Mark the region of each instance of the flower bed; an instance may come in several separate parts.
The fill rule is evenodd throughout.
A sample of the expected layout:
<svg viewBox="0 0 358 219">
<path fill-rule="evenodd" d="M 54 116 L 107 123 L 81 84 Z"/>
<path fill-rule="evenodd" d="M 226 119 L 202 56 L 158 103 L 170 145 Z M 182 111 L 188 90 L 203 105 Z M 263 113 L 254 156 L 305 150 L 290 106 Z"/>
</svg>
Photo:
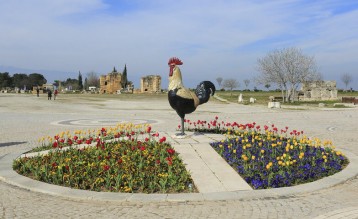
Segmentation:
<svg viewBox="0 0 358 219">
<path fill-rule="evenodd" d="M 321 178 L 328 176 L 340 171 L 349 163 L 347 158 L 340 152 L 335 150 L 331 141 L 322 141 L 318 139 L 310 139 L 303 135 L 303 131 L 292 130 L 288 132 L 288 127 L 279 131 L 273 124 L 271 127 L 265 126 L 263 128 L 255 123 L 245 124 L 219 122 L 217 117 L 213 120 L 208 122 L 199 120 L 194 122 L 189 120 L 185 120 L 187 130 L 192 131 L 200 131 L 214 133 L 227 133 L 227 139 L 210 144 L 254 189 L 261 189 L 291 186 L 314 181 Z"/>
<path fill-rule="evenodd" d="M 129 124 L 122 124 L 116 127 L 107 129 L 103 128 L 97 131 L 76 131 L 73 137 L 67 132 L 63 132 L 53 137 L 40 138 L 41 146 L 34 151 L 37 151 L 52 148 L 46 155 L 30 157 L 24 156 L 13 161 L 13 169 L 20 174 L 44 182 L 79 189 L 98 191 L 123 192 L 162 193 L 194 192 L 196 191 L 189 173 L 185 169 L 184 165 L 176 152 L 166 141 L 165 137 L 160 137 L 158 133 L 152 133 L 150 126 L 136 126 Z M 84 144 L 88 147 L 78 148 L 73 146 Z"/>
</svg>

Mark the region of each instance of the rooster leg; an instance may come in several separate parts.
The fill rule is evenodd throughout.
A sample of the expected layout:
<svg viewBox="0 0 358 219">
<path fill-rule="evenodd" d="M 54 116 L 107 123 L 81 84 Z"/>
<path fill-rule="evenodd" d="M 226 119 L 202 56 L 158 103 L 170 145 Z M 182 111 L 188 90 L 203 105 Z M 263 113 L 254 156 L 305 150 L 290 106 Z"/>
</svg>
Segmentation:
<svg viewBox="0 0 358 219">
<path fill-rule="evenodd" d="M 176 136 L 184 136 L 185 135 L 184 130 L 184 117 L 180 117 L 181 119 L 181 132 L 176 134 Z"/>
<path fill-rule="evenodd" d="M 182 117 L 181 120 L 181 135 L 185 135 L 184 130 L 184 117 Z"/>
</svg>

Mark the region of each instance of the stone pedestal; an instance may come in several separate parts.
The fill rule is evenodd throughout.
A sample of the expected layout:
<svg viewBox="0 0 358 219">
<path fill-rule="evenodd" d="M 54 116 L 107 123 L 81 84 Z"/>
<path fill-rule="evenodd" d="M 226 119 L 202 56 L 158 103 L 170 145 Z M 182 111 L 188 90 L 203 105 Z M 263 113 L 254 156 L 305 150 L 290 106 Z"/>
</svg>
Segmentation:
<svg viewBox="0 0 358 219">
<path fill-rule="evenodd" d="M 243 96 L 241 92 L 238 98 L 238 102 L 240 103 L 243 103 Z"/>
<path fill-rule="evenodd" d="M 268 104 L 268 108 L 281 108 L 281 103 L 279 102 L 269 102 Z"/>
</svg>

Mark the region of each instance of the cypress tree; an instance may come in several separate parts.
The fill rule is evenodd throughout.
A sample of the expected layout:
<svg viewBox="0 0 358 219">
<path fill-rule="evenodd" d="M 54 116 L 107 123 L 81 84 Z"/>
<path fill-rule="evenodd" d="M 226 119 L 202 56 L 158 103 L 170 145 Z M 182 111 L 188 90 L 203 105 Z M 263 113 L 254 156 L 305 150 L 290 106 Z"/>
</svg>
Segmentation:
<svg viewBox="0 0 358 219">
<path fill-rule="evenodd" d="M 82 75 L 80 71 L 79 70 L 78 82 L 79 90 L 83 90 L 83 88 Z"/>
<path fill-rule="evenodd" d="M 125 65 L 122 75 L 121 83 L 122 87 L 122 88 L 126 88 L 128 84 L 127 74 L 127 70 L 126 65 Z"/>
</svg>

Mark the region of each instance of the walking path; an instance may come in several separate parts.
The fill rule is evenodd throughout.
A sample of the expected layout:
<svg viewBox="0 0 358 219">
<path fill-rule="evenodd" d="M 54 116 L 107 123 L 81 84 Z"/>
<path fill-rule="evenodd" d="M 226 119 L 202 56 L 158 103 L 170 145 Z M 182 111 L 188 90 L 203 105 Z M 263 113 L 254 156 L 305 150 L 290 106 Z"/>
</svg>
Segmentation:
<svg viewBox="0 0 358 219">
<path fill-rule="evenodd" d="M 260 125 L 273 124 L 279 127 L 288 126 L 292 129 L 303 129 L 307 135 L 335 141 L 337 148 L 345 152 L 352 162 L 345 170 L 333 176 L 311 183 L 288 188 L 261 190 L 253 190 L 212 149 L 208 143 L 214 140 L 220 140 L 222 136 L 212 135 L 192 135 L 185 139 L 171 138 L 180 120 L 165 100 L 129 101 L 100 99 L 96 101 L 60 95 L 56 101 L 48 101 L 43 97 L 22 95 L 0 94 L 0 218 L 62 218 L 66 217 L 101 218 L 178 218 L 303 218 L 358 218 L 358 180 L 357 176 L 358 166 L 358 145 L 356 140 L 358 108 L 333 110 L 321 109 L 301 111 L 278 109 L 274 110 L 261 107 L 211 102 L 203 105 L 187 118 L 206 120 L 211 120 L 216 116 L 225 121 L 237 121 L 241 123 L 256 121 Z M 153 195 L 100 193 L 76 190 L 40 183 L 18 175 L 11 170 L 11 162 L 13 158 L 35 146 L 38 138 L 47 135 L 51 136 L 61 131 L 83 129 L 114 125 L 121 121 L 130 121 L 136 123 L 150 122 L 155 130 L 160 131 L 180 154 L 191 173 L 200 193 L 192 194 L 157 194 Z"/>
</svg>

